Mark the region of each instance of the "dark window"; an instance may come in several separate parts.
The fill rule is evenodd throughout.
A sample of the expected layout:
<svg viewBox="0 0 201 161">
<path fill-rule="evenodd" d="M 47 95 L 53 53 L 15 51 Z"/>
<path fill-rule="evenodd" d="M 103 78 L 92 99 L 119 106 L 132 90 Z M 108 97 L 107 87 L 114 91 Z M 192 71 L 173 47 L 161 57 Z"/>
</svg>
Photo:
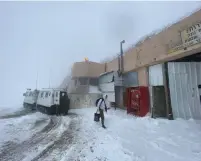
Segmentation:
<svg viewBox="0 0 201 161">
<path fill-rule="evenodd" d="M 80 85 L 88 85 L 88 78 L 79 78 Z"/>
<path fill-rule="evenodd" d="M 98 86 L 98 79 L 96 78 L 90 78 L 89 80 L 89 84 L 92 85 L 96 86 L 97 84 Z"/>
<path fill-rule="evenodd" d="M 45 97 L 48 97 L 48 92 L 46 92 Z"/>
<path fill-rule="evenodd" d="M 51 96 L 51 92 L 49 92 L 49 96 Z"/>
<path fill-rule="evenodd" d="M 58 92 L 56 92 L 56 97 L 58 97 Z"/>
<path fill-rule="evenodd" d="M 32 92 L 31 93 L 30 91 L 29 96 L 32 96 Z"/>
<path fill-rule="evenodd" d="M 43 97 L 44 92 L 41 92 L 41 97 Z"/>
</svg>

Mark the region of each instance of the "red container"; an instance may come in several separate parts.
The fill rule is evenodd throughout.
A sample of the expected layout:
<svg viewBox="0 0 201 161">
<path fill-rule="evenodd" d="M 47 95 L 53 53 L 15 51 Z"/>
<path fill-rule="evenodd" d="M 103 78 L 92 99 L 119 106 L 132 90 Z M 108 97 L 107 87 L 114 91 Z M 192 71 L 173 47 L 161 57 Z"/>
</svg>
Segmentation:
<svg viewBox="0 0 201 161">
<path fill-rule="evenodd" d="M 127 113 L 130 114 L 134 114 L 134 115 L 142 117 L 146 115 L 149 111 L 149 92 L 148 87 L 142 86 L 138 86 L 140 87 L 135 87 L 127 88 L 127 97 L 128 95 L 127 102 Z"/>
</svg>

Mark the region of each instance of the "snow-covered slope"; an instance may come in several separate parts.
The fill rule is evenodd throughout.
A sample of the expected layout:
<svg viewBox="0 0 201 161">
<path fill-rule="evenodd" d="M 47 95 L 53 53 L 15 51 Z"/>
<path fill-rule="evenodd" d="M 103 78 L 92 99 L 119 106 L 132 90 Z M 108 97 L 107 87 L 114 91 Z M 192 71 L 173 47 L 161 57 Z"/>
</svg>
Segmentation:
<svg viewBox="0 0 201 161">
<path fill-rule="evenodd" d="M 11 160 L 20 161 L 28 161 L 32 160 L 36 161 L 47 161 L 51 160 L 60 161 L 201 161 L 201 121 L 187 120 L 175 120 L 171 121 L 163 119 L 152 119 L 148 117 L 140 118 L 125 114 L 127 111 L 110 109 L 105 115 L 105 124 L 108 129 L 102 129 L 100 122 L 98 123 L 93 121 L 93 116 L 97 109 L 95 108 L 84 108 L 82 109 L 75 109 L 71 110 L 68 116 L 49 116 L 38 113 L 30 113 L 26 115 L 7 119 L 0 119 L 0 128 L 1 132 L 0 139 L 0 160 L 3 161 Z"/>
<path fill-rule="evenodd" d="M 79 160 L 86 161 L 98 160 L 117 161 L 171 161 L 201 161 L 201 122 L 191 120 L 187 121 L 183 120 L 177 120 L 171 121 L 163 119 L 152 119 L 148 117 L 141 118 L 137 118 L 132 116 L 127 115 L 125 111 L 117 110 L 118 111 L 110 110 L 105 116 L 105 124 L 107 128 L 106 130 L 102 128 L 100 124 L 93 121 L 93 115 L 96 110 L 95 108 L 90 109 L 85 109 L 73 110 L 83 116 L 81 127 L 82 127 L 77 144 L 71 147 L 71 150 L 66 153 L 64 160 L 67 158 L 72 157 Z"/>
<path fill-rule="evenodd" d="M 39 126 L 35 127 L 34 125 L 41 120 L 42 122 L 43 123 L 47 123 L 48 119 L 48 117 L 38 112 L 36 113 L 35 113 L 27 115 L 20 117 L 15 117 L 7 119 L 0 119 L 0 129 L 1 133 L 0 138 L 0 148 L 4 143 L 9 142 L 14 142 L 19 143 L 31 137 L 43 127 Z M 45 126 L 45 124 L 40 124 L 44 126 Z"/>
</svg>

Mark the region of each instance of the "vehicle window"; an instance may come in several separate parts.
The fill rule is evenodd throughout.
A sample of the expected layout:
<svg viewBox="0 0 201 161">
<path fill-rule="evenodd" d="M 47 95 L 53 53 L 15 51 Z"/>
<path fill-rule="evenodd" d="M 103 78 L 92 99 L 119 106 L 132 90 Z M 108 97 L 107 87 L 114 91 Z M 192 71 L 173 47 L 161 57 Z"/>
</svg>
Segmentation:
<svg viewBox="0 0 201 161">
<path fill-rule="evenodd" d="M 52 93 L 52 97 L 54 97 L 54 93 Z"/>
<path fill-rule="evenodd" d="M 51 92 L 49 92 L 49 96 L 51 96 Z"/>
<path fill-rule="evenodd" d="M 58 97 L 58 92 L 56 92 L 56 97 Z"/>
<path fill-rule="evenodd" d="M 45 97 L 48 97 L 48 92 L 46 92 Z"/>
<path fill-rule="evenodd" d="M 45 92 L 41 92 L 41 97 L 43 97 L 43 93 Z"/>
<path fill-rule="evenodd" d="M 29 96 L 32 96 L 32 92 L 31 93 L 30 91 Z"/>
</svg>

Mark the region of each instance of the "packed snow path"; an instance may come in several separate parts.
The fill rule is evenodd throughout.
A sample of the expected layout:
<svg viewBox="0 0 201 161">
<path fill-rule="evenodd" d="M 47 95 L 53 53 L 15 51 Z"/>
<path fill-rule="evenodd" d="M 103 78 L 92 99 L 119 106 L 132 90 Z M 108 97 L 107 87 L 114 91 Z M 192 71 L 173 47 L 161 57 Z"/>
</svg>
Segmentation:
<svg viewBox="0 0 201 161">
<path fill-rule="evenodd" d="M 0 160 L 3 161 L 22 161 L 43 161 L 41 160 L 50 161 L 50 160 L 57 161 L 162 161 L 201 161 L 201 122 L 192 120 L 175 120 L 171 121 L 163 119 L 152 119 L 148 117 L 138 118 L 128 115 L 122 110 L 109 110 L 107 114 L 105 114 L 105 124 L 108 129 L 103 129 L 100 124 L 93 121 L 93 115 L 96 110 L 95 108 L 86 108 L 84 109 L 71 110 L 70 115 L 68 116 L 49 116 L 38 113 L 31 114 L 17 118 L 0 119 L 0 128 L 1 132 L 0 141 Z"/>
<path fill-rule="evenodd" d="M 63 153 L 65 151 L 69 148 L 73 141 L 76 135 L 75 131 L 78 130 L 76 126 L 80 124 L 79 121 L 79 117 L 75 114 L 69 113 L 68 117 L 58 116 L 49 116 L 38 113 L 29 115 L 29 117 L 36 120 L 31 123 L 29 130 L 33 130 L 29 137 L 23 141 L 19 142 L 15 142 L 14 140 L 10 140 L 3 143 L 0 153 L 0 161 L 20 161 L 25 160 L 29 161 L 46 160 L 60 160 Z M 24 124 L 20 126 L 27 126 L 26 119 L 27 115 L 25 118 L 17 118 L 23 120 Z M 34 119 L 33 115 L 37 115 L 39 117 Z M 19 136 L 13 136 L 16 138 Z"/>
</svg>

